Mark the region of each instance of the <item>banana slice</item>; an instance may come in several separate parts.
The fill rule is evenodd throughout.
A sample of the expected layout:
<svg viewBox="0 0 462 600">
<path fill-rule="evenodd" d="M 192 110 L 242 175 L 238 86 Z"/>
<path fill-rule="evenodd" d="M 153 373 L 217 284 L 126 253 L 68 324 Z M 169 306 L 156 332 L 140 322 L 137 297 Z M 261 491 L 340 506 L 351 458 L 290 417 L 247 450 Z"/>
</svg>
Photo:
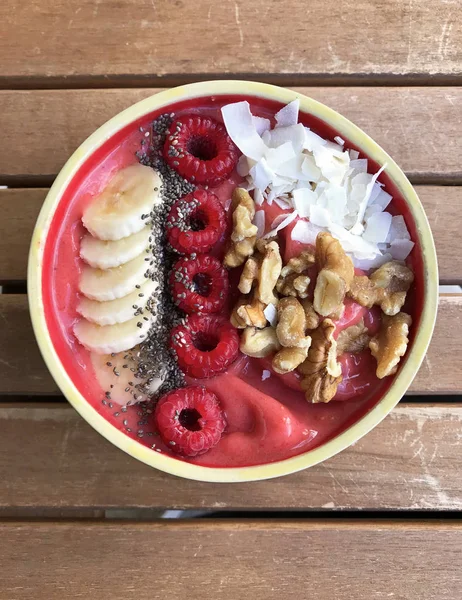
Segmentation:
<svg viewBox="0 0 462 600">
<path fill-rule="evenodd" d="M 161 201 L 160 190 L 162 182 L 158 173 L 149 167 L 138 164 L 134 164 L 122 169 L 114 175 L 102 192 L 91 201 L 83 213 L 82 220 L 88 231 L 94 236 L 102 240 L 119 240 L 143 229 L 147 221 L 142 216 L 149 215 L 154 205 Z"/>
<path fill-rule="evenodd" d="M 151 229 L 150 225 L 146 225 L 141 231 L 119 240 L 111 241 L 105 241 L 94 237 L 90 234 L 85 235 L 81 242 L 80 251 L 80 256 L 86 263 L 95 268 L 106 269 L 117 267 L 135 258 L 149 247 L 149 241 L 151 233 Z"/>
<path fill-rule="evenodd" d="M 146 380 L 137 376 L 138 366 L 138 362 L 137 355 L 139 346 L 135 346 L 132 351 L 116 353 L 114 357 L 112 354 L 101 354 L 91 353 L 91 361 L 98 382 L 104 392 L 110 391 L 110 401 L 121 406 L 130 405 L 148 400 L 148 395 L 139 391 L 138 387 L 145 384 Z M 163 382 L 161 378 L 154 378 L 149 385 L 149 395 L 154 394 Z M 119 375 L 115 375 L 114 369 Z M 134 373 L 131 369 L 136 369 Z"/>
<path fill-rule="evenodd" d="M 142 253 L 137 257 L 121 266 L 103 270 L 87 266 L 83 268 L 80 280 L 80 290 L 87 298 L 101 302 L 106 301 L 111 301 L 128 295 L 136 289 L 136 285 L 141 285 L 146 282 L 146 273 L 149 269 L 149 262 L 144 259 L 149 258 L 146 253 Z"/>
<path fill-rule="evenodd" d="M 82 297 L 77 307 L 77 312 L 87 320 L 102 326 L 125 322 L 134 317 L 135 313 L 138 309 L 145 309 L 147 302 L 159 285 L 158 283 L 146 278 L 144 283 L 137 289 L 125 296 L 111 301 L 101 302 Z"/>
<path fill-rule="evenodd" d="M 112 325 L 102 326 L 90 322 L 85 319 L 82 319 L 74 325 L 74 333 L 81 344 L 91 351 L 100 354 L 106 354 L 122 352 L 132 348 L 146 338 L 153 319 L 151 315 L 144 315 L 135 317 L 125 322 Z"/>
</svg>

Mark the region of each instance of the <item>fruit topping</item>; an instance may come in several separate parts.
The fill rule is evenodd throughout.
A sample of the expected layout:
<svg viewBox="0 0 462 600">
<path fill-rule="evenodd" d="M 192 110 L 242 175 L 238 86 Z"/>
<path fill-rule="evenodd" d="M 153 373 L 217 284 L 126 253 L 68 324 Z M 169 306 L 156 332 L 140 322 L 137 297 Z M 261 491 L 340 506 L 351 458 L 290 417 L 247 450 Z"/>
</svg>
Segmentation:
<svg viewBox="0 0 462 600">
<path fill-rule="evenodd" d="M 204 254 L 194 257 L 181 259 L 176 262 L 171 273 L 170 280 L 171 291 L 174 301 L 180 309 L 189 314 L 194 313 L 217 313 L 224 307 L 228 296 L 229 284 L 227 272 L 218 259 L 210 255 Z"/>
<path fill-rule="evenodd" d="M 117 172 L 98 196 L 93 199 L 84 210 L 82 218 L 83 224 L 92 235 L 102 240 L 118 240 L 140 231 L 144 228 L 149 218 L 154 205 L 161 202 L 160 190 L 162 182 L 158 173 L 149 167 L 138 164 L 133 164 Z"/>
<path fill-rule="evenodd" d="M 226 420 L 216 395 L 202 386 L 190 386 L 172 391 L 160 399 L 155 410 L 155 420 L 160 435 L 165 444 L 174 452 L 185 456 L 192 457 L 205 453 L 219 442 L 226 425 Z"/>
<path fill-rule="evenodd" d="M 228 135 L 224 126 L 211 118 L 197 115 L 190 115 L 174 119 L 168 132 L 164 147 L 164 158 L 168 165 L 189 181 L 198 184 L 216 186 L 229 177 L 236 165 L 239 155 L 238 150 Z"/>
<path fill-rule="evenodd" d="M 197 378 L 207 378 L 223 371 L 234 362 L 238 355 L 239 349 L 239 338 L 236 330 L 228 320 L 224 317 L 212 315 L 199 315 L 195 314 L 188 317 L 185 324 L 174 327 L 171 332 L 171 347 L 176 353 L 178 364 L 185 374 Z"/>
<path fill-rule="evenodd" d="M 80 279 L 80 290 L 87 298 L 101 302 L 114 300 L 126 296 L 135 290 L 137 285 L 142 285 L 146 280 L 148 274 L 150 258 L 146 254 L 142 254 L 121 266 L 103 270 L 87 266 L 83 267 Z"/>
<path fill-rule="evenodd" d="M 83 319 L 77 322 L 74 326 L 74 333 L 81 344 L 91 351 L 101 354 L 118 353 L 132 348 L 137 344 L 146 339 L 152 323 L 152 317 L 149 313 L 149 316 L 137 316 L 127 321 L 111 325 L 101 326 Z"/>
<path fill-rule="evenodd" d="M 82 297 L 77 306 L 77 312 L 87 320 L 102 326 L 125 322 L 138 315 L 143 315 L 152 295 L 159 288 L 159 283 L 146 278 L 143 284 L 137 286 L 134 291 L 123 297 L 112 300 L 101 302 Z"/>
<path fill-rule="evenodd" d="M 204 190 L 196 190 L 174 203 L 170 211 L 167 222 L 168 240 L 172 247 L 181 254 L 202 253 L 208 252 L 219 240 L 226 230 L 226 216 L 224 208 L 217 197 L 211 192 Z"/>
<path fill-rule="evenodd" d="M 81 241 L 80 252 L 80 256 L 86 263 L 95 268 L 106 269 L 117 267 L 135 258 L 148 249 L 151 241 L 151 226 L 148 224 L 139 232 L 119 240 L 111 241 L 105 241 L 94 237 L 90 234 L 86 234 Z"/>
</svg>

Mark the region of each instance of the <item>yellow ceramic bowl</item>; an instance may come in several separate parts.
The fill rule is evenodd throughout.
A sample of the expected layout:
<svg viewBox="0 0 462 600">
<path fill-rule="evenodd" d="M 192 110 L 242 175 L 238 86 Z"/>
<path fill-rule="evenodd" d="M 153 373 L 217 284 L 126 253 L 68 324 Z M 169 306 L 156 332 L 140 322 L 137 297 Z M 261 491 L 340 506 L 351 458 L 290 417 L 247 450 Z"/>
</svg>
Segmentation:
<svg viewBox="0 0 462 600">
<path fill-rule="evenodd" d="M 430 341 L 437 311 L 438 291 L 438 275 L 435 249 L 428 221 L 415 191 L 396 163 L 370 138 L 359 128 L 333 110 L 320 103 L 293 91 L 260 83 L 244 81 L 213 81 L 182 86 L 159 93 L 138 103 L 117 115 L 101 127 L 78 148 L 62 169 L 48 194 L 39 216 L 32 239 L 29 259 L 28 282 L 29 301 L 34 331 L 47 366 L 64 395 L 81 415 L 100 433 L 118 447 L 139 460 L 160 470 L 186 478 L 215 482 L 232 482 L 257 480 L 276 477 L 305 469 L 329 458 L 354 443 L 379 423 L 402 398 L 420 367 Z M 306 453 L 278 462 L 256 466 L 237 468 L 210 468 L 190 464 L 157 452 L 129 437 L 112 425 L 90 405 L 78 390 L 65 370 L 52 342 L 45 318 L 42 293 L 43 251 L 51 221 L 66 188 L 79 167 L 107 140 L 130 123 L 154 111 L 183 100 L 220 95 L 256 96 L 283 103 L 299 98 L 301 111 L 322 120 L 379 165 L 387 164 L 387 173 L 406 202 L 415 225 L 423 261 L 423 305 L 419 327 L 405 361 L 388 390 L 374 407 L 356 423 L 328 442 Z"/>
</svg>

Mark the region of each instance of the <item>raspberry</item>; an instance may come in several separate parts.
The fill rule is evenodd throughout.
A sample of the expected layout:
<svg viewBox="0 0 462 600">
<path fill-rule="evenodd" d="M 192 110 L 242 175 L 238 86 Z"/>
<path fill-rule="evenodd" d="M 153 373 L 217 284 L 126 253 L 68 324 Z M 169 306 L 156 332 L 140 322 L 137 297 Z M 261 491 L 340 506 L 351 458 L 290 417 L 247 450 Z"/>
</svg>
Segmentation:
<svg viewBox="0 0 462 600">
<path fill-rule="evenodd" d="M 212 186 L 216 186 L 229 177 L 236 165 L 239 157 L 238 150 L 227 133 L 225 126 L 211 118 L 197 115 L 187 115 L 174 120 L 167 134 L 164 149 L 164 157 L 167 163 L 184 178 L 194 183 Z"/>
<path fill-rule="evenodd" d="M 170 284 L 173 298 L 180 309 L 189 314 L 198 312 L 203 313 L 217 313 L 224 307 L 228 296 L 229 284 L 227 272 L 219 260 L 210 255 L 203 254 L 194 258 L 181 258 L 174 266 L 170 276 Z"/>
<path fill-rule="evenodd" d="M 185 388 L 177 389 L 167 394 L 160 399 L 155 410 L 155 419 L 160 436 L 173 452 L 190 457 L 205 453 L 219 442 L 226 425 L 226 421 L 217 397 L 203 386 L 191 386 Z"/>
<path fill-rule="evenodd" d="M 182 254 L 189 254 L 195 252 L 201 253 L 209 251 L 225 232 L 226 226 L 226 213 L 218 198 L 212 193 L 205 190 L 197 190 L 174 203 L 169 213 L 167 222 L 168 240 L 173 248 Z"/>
<path fill-rule="evenodd" d="M 239 351 L 239 338 L 236 330 L 225 317 L 213 315 L 199 315 L 195 314 L 188 317 L 185 325 L 179 325 L 171 330 L 171 346 L 176 354 L 178 364 L 185 374 L 197 378 L 209 378 L 225 370 L 237 358 Z"/>
</svg>

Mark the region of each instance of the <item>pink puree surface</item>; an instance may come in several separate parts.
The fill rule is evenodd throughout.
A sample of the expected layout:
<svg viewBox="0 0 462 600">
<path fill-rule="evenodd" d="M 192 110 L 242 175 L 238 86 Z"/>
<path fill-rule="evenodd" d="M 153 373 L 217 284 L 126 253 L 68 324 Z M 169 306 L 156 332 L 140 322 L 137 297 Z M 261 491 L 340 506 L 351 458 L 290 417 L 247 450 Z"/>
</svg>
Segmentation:
<svg viewBox="0 0 462 600">
<path fill-rule="evenodd" d="M 326 405 L 309 405 L 299 387 L 296 374 L 278 376 L 271 371 L 270 361 L 241 357 L 227 372 L 209 380 L 197 381 L 216 393 L 226 414 L 228 427 L 219 444 L 204 455 L 188 461 L 210 467 L 231 467 L 252 465 L 278 461 L 317 447 L 345 430 L 374 406 L 389 386 L 390 379 L 380 382 L 375 376 L 375 362 L 368 351 L 355 356 L 347 354 L 341 358 L 344 380 L 340 385 L 335 400 Z M 77 319 L 78 285 L 81 263 L 79 256 L 80 241 L 84 233 L 81 218 L 83 208 L 104 186 L 114 172 L 137 161 L 134 154 L 139 148 L 143 134 L 137 130 L 140 125 L 149 128 L 149 122 L 158 115 L 154 113 L 151 118 L 133 124 L 110 141 L 109 148 L 104 147 L 81 170 L 68 188 L 55 215 L 45 249 L 43 288 L 46 317 L 54 345 L 67 372 L 88 402 L 114 426 L 145 445 L 170 454 L 156 434 L 151 408 L 128 407 L 124 413 L 114 402 L 112 408 L 104 398 L 104 392 L 97 380 L 88 352 L 73 338 L 72 327 Z M 368 311 L 349 301 L 344 316 L 338 323 L 337 332 L 363 319 L 372 332 L 376 330 L 380 318 L 378 311 Z M 175 113 L 198 111 L 220 118 L 216 99 L 201 100 L 192 105 L 175 107 Z M 271 117 L 278 108 L 278 104 L 258 99 L 251 103 L 254 114 Z M 214 191 L 228 208 L 232 190 L 240 179 L 235 176 Z M 321 135 L 332 139 L 335 134 L 325 124 L 313 123 L 313 118 L 305 117 L 303 121 Z M 289 241 L 286 245 L 285 260 L 301 249 L 290 243 L 289 228 L 284 235 Z M 228 97 L 222 104 L 238 99 Z M 276 215 L 272 209 L 269 224 Z M 412 235 L 414 224 L 408 223 Z M 404 212 L 402 205 L 397 212 Z"/>
</svg>

